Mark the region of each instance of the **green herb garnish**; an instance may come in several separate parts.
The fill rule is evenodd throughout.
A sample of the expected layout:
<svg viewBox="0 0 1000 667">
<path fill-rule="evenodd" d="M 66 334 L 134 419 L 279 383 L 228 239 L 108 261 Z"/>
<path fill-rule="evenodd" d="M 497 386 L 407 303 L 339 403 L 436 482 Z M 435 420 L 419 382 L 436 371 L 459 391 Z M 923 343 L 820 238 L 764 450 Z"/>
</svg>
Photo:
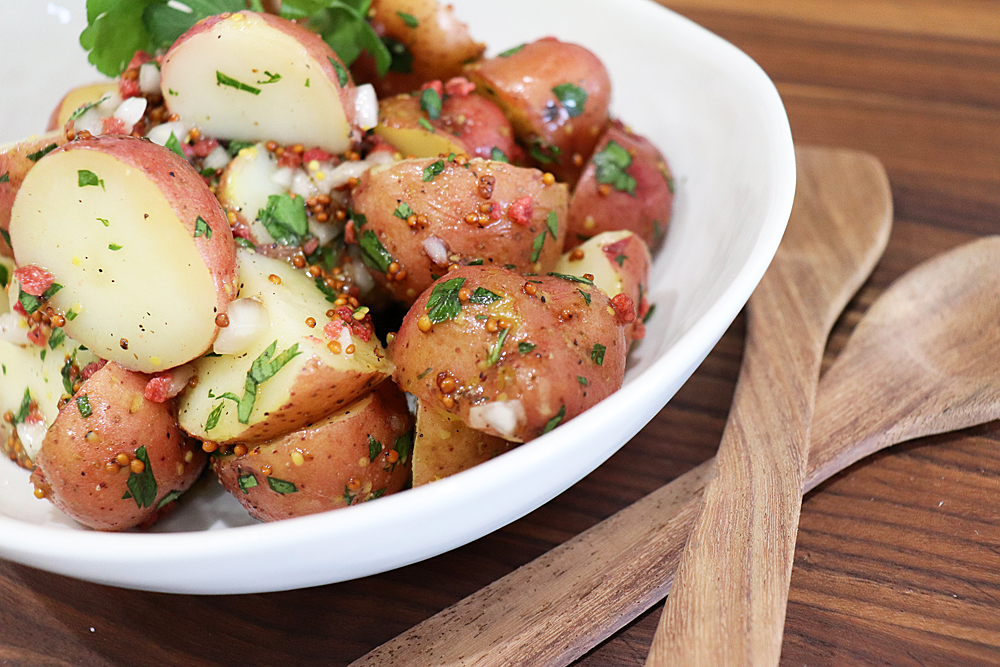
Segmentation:
<svg viewBox="0 0 1000 667">
<path fill-rule="evenodd" d="M 165 147 L 169 149 L 181 158 L 186 160 L 181 143 L 173 131 L 171 133 L 164 145 Z"/>
<path fill-rule="evenodd" d="M 211 239 L 213 233 L 211 228 L 205 220 L 200 215 L 196 219 L 194 234 L 194 239 L 203 236 L 207 239 Z"/>
<path fill-rule="evenodd" d="M 431 120 L 437 120 L 440 116 L 442 108 L 442 100 L 438 93 L 432 88 L 428 87 L 421 92 L 420 99 L 420 109 L 425 112 Z"/>
<path fill-rule="evenodd" d="M 570 117 L 576 117 L 582 114 L 584 110 L 584 106 L 588 96 L 586 92 L 581 88 L 571 83 L 564 83 L 551 89 Z"/>
<path fill-rule="evenodd" d="M 256 95 L 260 95 L 261 89 L 241 82 L 225 74 L 220 71 L 216 71 L 216 77 L 217 85 L 231 87 L 237 90 L 247 92 Z"/>
<path fill-rule="evenodd" d="M 501 331 L 495 344 L 489 349 L 486 361 L 487 367 L 494 365 L 499 361 L 504 343 L 510 330 L 510 326 Z"/>
<path fill-rule="evenodd" d="M 246 473 L 248 474 L 239 475 L 237 479 L 238 487 L 242 490 L 244 494 L 248 494 L 250 489 L 258 486 L 258 481 L 253 473 Z"/>
<path fill-rule="evenodd" d="M 569 274 L 565 274 L 553 272 L 548 272 L 547 275 L 552 277 L 556 277 L 565 280 L 584 284 L 592 286 L 594 285 L 593 281 L 587 278 L 575 276 Z"/>
<path fill-rule="evenodd" d="M 27 159 L 34 162 L 39 160 L 57 147 L 57 143 L 52 143 L 38 151 L 27 155 Z"/>
<path fill-rule="evenodd" d="M 101 179 L 94 173 L 88 170 L 82 170 L 78 170 L 78 187 L 95 186 L 99 186 L 103 189 L 105 189 L 103 179 Z"/>
<path fill-rule="evenodd" d="M 483 305 L 487 305 L 501 299 L 502 297 L 483 287 L 477 287 L 470 296 L 468 300 L 471 303 Z"/>
<path fill-rule="evenodd" d="M 592 350 L 591 355 L 592 360 L 599 366 L 603 366 L 604 358 L 607 347 L 599 343 L 595 343 Z"/>
<path fill-rule="evenodd" d="M 565 404 L 563 405 L 557 414 L 547 422 L 543 430 L 543 434 L 548 433 L 559 425 L 565 416 L 566 410 Z"/>
<path fill-rule="evenodd" d="M 635 192 L 637 184 L 636 180 L 625 171 L 632 165 L 632 157 L 627 150 L 614 141 L 609 141 L 603 150 L 594 154 L 592 160 L 596 167 L 596 178 L 598 183 L 610 185 L 617 190 L 636 196 Z"/>
<path fill-rule="evenodd" d="M 441 174 L 445 168 L 445 164 L 443 160 L 437 160 L 423 169 L 422 176 L 422 182 L 432 182 L 436 176 Z"/>
<path fill-rule="evenodd" d="M 289 246 L 296 246 L 301 245 L 308 233 L 308 223 L 304 199 L 300 196 L 283 193 L 276 195 L 269 195 L 265 208 L 258 211 L 257 217 L 277 244 Z"/>
<path fill-rule="evenodd" d="M 498 162 L 509 163 L 509 160 L 504 152 L 499 148 L 494 146 L 491 150 L 490 160 Z"/>
<path fill-rule="evenodd" d="M 383 273 L 387 272 L 390 264 L 395 261 L 391 255 L 379 239 L 374 231 L 367 230 L 362 234 L 359 244 L 361 250 L 362 260 L 366 266 L 377 270 Z"/>
<path fill-rule="evenodd" d="M 140 446 L 135 453 L 135 458 L 145 464 L 141 473 L 131 472 L 126 482 L 129 490 L 122 499 L 132 498 L 139 508 L 151 507 L 156 500 L 157 490 L 157 485 L 145 446 Z"/>
<path fill-rule="evenodd" d="M 515 54 L 525 48 L 526 44 L 522 44 L 517 46 L 510 48 L 498 54 L 498 57 L 503 57 L 505 58 Z"/>
<path fill-rule="evenodd" d="M 461 310 L 461 304 L 458 294 L 465 282 L 465 278 L 460 277 L 436 284 L 431 293 L 426 304 L 427 314 L 433 324 L 442 322 L 455 318 Z"/>
<path fill-rule="evenodd" d="M 294 493 L 298 491 L 296 485 L 292 482 L 269 476 L 267 478 L 268 485 L 272 491 L 284 495 Z"/>
<path fill-rule="evenodd" d="M 397 11 L 396 14 L 408 27 L 412 28 L 416 28 L 419 24 L 418 20 L 415 16 L 401 11 Z"/>
<path fill-rule="evenodd" d="M 521 354 L 527 354 L 533 351 L 536 347 L 536 345 L 528 342 L 518 342 L 518 352 Z"/>
</svg>

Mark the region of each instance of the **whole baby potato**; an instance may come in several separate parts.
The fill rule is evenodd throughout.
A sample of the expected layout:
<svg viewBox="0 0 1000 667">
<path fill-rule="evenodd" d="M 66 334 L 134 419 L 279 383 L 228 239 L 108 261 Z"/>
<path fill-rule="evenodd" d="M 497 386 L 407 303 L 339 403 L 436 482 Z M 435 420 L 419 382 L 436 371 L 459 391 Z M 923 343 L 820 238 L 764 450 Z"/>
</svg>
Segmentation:
<svg viewBox="0 0 1000 667">
<path fill-rule="evenodd" d="M 570 206 L 567 248 L 571 248 L 584 240 L 602 232 L 626 229 L 635 233 L 650 247 L 655 247 L 664 237 L 672 215 L 674 180 L 666 161 L 658 149 L 649 141 L 616 120 L 611 123 L 595 149 L 574 191 Z"/>
<path fill-rule="evenodd" d="M 235 453 L 213 457 L 212 466 L 224 487 L 237 498 L 254 517 L 265 522 L 342 508 L 403 490 L 410 478 L 413 421 L 402 393 L 392 382 L 384 382 L 373 391 L 320 421 L 281 437 Z"/>
<path fill-rule="evenodd" d="M 518 139 L 526 145 L 539 167 L 550 171 L 561 180 L 574 184 L 607 124 L 611 88 L 610 79 L 604 65 L 592 52 L 581 46 L 547 37 L 510 50 L 496 57 L 473 63 L 466 68 L 465 74 L 477 87 L 477 92 L 496 101 L 510 120 Z"/>
<path fill-rule="evenodd" d="M 522 168 L 501 162 L 452 156 L 448 158 L 405 160 L 369 169 L 353 191 L 354 233 L 369 269 L 396 300 L 409 304 L 451 266 L 478 263 L 488 266 L 509 266 L 524 272 L 546 272 L 556 263 L 562 248 L 567 189 L 536 170 Z"/>
<path fill-rule="evenodd" d="M 523 276 L 502 268 L 467 266 L 451 272 L 427 291 L 410 307 L 389 350 L 396 365 L 394 377 L 400 387 L 428 404 L 438 404 L 470 426 L 511 441 L 528 441 L 571 419 L 618 389 L 623 382 L 626 352 L 624 326 L 634 319 L 634 312 L 616 309 L 609 298 L 588 280 L 559 275 Z"/>
<path fill-rule="evenodd" d="M 130 371 L 111 361 L 90 377 L 61 409 L 45 438 L 35 461 L 37 466 L 31 478 L 39 491 L 63 512 L 85 525 L 100 530 L 122 530 L 155 520 L 160 511 L 196 480 L 204 466 L 206 457 L 197 442 L 187 437 L 177 426 L 175 407 L 172 402 L 152 402 L 143 396 L 151 376 Z"/>
</svg>

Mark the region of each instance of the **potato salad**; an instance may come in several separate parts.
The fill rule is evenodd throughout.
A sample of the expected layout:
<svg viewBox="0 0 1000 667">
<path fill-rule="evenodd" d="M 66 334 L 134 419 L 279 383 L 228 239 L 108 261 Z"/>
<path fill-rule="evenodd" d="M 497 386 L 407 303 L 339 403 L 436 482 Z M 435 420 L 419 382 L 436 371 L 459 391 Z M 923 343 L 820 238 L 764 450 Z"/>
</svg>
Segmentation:
<svg viewBox="0 0 1000 667">
<path fill-rule="evenodd" d="M 0 148 L 0 275 L 7 299 L 0 300 L 0 447 L 13 464 L 29 469 L 36 496 L 93 530 L 144 528 L 185 502 L 182 494 L 203 474 L 213 475 L 252 515 L 264 522 L 348 507 L 454 475 L 557 428 L 622 387 L 628 349 L 643 337 L 650 258 L 669 227 L 675 185 L 665 159 L 653 144 L 610 115 L 611 83 L 602 61 L 584 46 L 547 37 L 489 55 L 449 7 L 432 0 L 287 0 L 275 3 L 213 0 L 190 4 L 153 0 L 140 14 L 112 1 L 93 13 L 80 41 L 108 80 L 68 91 L 50 117 L 48 133 Z"/>
</svg>

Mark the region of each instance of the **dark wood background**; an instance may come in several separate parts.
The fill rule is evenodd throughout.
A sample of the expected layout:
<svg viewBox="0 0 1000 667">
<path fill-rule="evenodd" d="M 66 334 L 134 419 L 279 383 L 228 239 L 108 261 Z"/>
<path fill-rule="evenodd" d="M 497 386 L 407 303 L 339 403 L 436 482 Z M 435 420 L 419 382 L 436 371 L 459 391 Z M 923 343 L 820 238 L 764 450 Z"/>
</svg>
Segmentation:
<svg viewBox="0 0 1000 667">
<path fill-rule="evenodd" d="M 628 445 L 591 476 L 531 515 L 471 545 L 411 567 L 353 582 L 287 593 L 221 597 L 171 596 L 107 588 L 0 561 L 0 664 L 15 666 L 79 665 L 86 666 L 345 665 L 390 638 L 590 526 L 712 455 L 720 437 L 741 358 L 743 324 L 740 318 L 674 400 Z M 1000 233 L 1000 2 L 993 0 L 682 0 L 664 3 L 735 43 L 760 63 L 778 84 L 797 142 L 862 149 L 879 156 L 890 174 L 896 213 L 893 235 L 884 259 L 837 326 L 827 358 L 832 358 L 865 308 L 895 277 L 926 258 L 983 234 Z M 996 424 L 898 446 L 835 477 L 809 495 L 804 503 L 781 663 L 788 666 L 1000 665 L 1000 428 Z M 588 667 L 642 666 L 660 612 L 657 606 L 576 663 Z M 240 568 L 236 563 L 205 563 L 213 568 Z"/>
</svg>

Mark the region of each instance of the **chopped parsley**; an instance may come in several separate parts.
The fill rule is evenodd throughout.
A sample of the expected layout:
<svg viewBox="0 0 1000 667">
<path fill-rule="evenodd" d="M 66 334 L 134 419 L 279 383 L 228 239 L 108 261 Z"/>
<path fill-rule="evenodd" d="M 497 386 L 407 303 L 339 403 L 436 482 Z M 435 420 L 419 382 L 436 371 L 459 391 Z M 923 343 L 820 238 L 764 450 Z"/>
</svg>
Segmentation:
<svg viewBox="0 0 1000 667">
<path fill-rule="evenodd" d="M 539 258 L 546 237 L 547 231 L 542 231 L 534 240 L 532 244 L 532 252 L 530 258 L 530 262 L 537 262 Z"/>
<path fill-rule="evenodd" d="M 518 352 L 521 354 L 527 354 L 533 351 L 536 347 L 536 345 L 528 342 L 518 342 Z"/>
<path fill-rule="evenodd" d="M 598 366 L 603 366 L 604 358 L 607 347 L 599 343 L 595 343 L 592 350 L 591 354 L 591 358 Z"/>
<path fill-rule="evenodd" d="M 114 243 L 110 243 L 107 248 L 112 251 L 117 251 L 123 248 L 122 247 L 122 246 L 118 244 Z"/>
<path fill-rule="evenodd" d="M 14 425 L 25 422 L 30 412 L 30 408 L 32 400 L 29 388 L 26 388 L 18 411 L 14 416 L 12 422 Z"/>
<path fill-rule="evenodd" d="M 217 70 L 216 73 L 216 77 L 217 85 L 231 87 L 237 90 L 247 92 L 256 95 L 260 95 L 261 89 L 239 81 Z"/>
<path fill-rule="evenodd" d="M 250 415 L 254 406 L 258 389 L 261 384 L 271 378 L 299 353 L 297 342 L 275 357 L 274 355 L 277 344 L 276 340 L 252 362 L 251 368 L 246 377 L 243 396 L 240 397 L 230 391 L 217 396 L 209 389 L 209 397 L 232 400 L 237 403 L 238 409 L 237 420 L 243 424 L 248 424 Z M 213 411 L 219 409 L 222 404 L 218 404 Z"/>
<path fill-rule="evenodd" d="M 369 461 L 374 461 L 382 451 L 383 447 L 382 442 L 375 440 L 369 433 L 368 437 L 369 457 Z"/>
<path fill-rule="evenodd" d="M 524 48 L 525 48 L 526 44 L 520 44 L 520 45 L 510 48 L 498 54 L 498 57 L 506 58 L 519 52 Z"/>
<path fill-rule="evenodd" d="M 267 476 L 268 487 L 273 491 L 280 494 L 285 495 L 297 492 L 298 490 L 295 484 L 292 482 L 284 480 L 275 477 Z"/>
<path fill-rule="evenodd" d="M 443 160 L 437 160 L 423 169 L 422 178 L 422 182 L 430 182 L 434 180 L 436 176 L 441 174 L 445 169 L 445 164 Z"/>
<path fill-rule="evenodd" d="M 418 27 L 419 23 L 417 18 L 411 14 L 400 11 L 395 12 L 399 18 L 410 28 L 414 28 Z"/>
<path fill-rule="evenodd" d="M 490 349 L 486 361 L 487 367 L 494 365 L 499 361 L 502 352 L 502 348 L 509 333 L 511 327 L 507 327 L 501 331 L 495 344 Z"/>
<path fill-rule="evenodd" d="M 250 250 L 255 250 L 255 247 L 251 240 L 238 236 L 233 238 L 237 245 Z"/>
<path fill-rule="evenodd" d="M 632 165 L 632 157 L 626 149 L 614 141 L 609 141 L 605 148 L 593 155 L 592 160 L 596 167 L 596 178 L 599 184 L 609 184 L 617 190 L 636 196 L 635 192 L 637 184 L 636 179 L 625 171 Z"/>
<path fill-rule="evenodd" d="M 407 220 L 410 216 L 416 214 L 407 202 L 403 201 L 396 208 L 393 213 L 394 216 L 403 220 Z"/>
<path fill-rule="evenodd" d="M 167 148 L 183 159 L 186 159 L 183 150 L 181 143 L 174 132 L 171 132 L 170 135 L 164 145 Z"/>
<path fill-rule="evenodd" d="M 399 464 L 405 465 L 409 459 L 412 452 L 413 446 L 414 432 L 410 431 L 396 438 L 393 448 L 398 455 L 397 461 L 392 463 L 389 472 L 394 471 L 395 466 Z"/>
<path fill-rule="evenodd" d="M 341 88 L 343 88 L 349 83 L 350 79 L 349 75 L 344 66 L 336 59 L 332 57 L 328 57 L 328 59 L 335 71 L 338 83 Z"/>
<path fill-rule="evenodd" d="M 145 446 L 140 446 L 135 453 L 135 458 L 145 464 L 141 473 L 131 472 L 126 482 L 129 491 L 124 495 L 123 499 L 133 498 L 139 508 L 150 507 L 155 503 L 158 488 Z"/>
<path fill-rule="evenodd" d="M 308 234 L 308 223 L 304 198 L 299 195 L 290 195 L 286 193 L 268 196 L 266 208 L 258 210 L 257 217 L 277 244 L 289 246 L 295 246 L 300 245 Z"/>
<path fill-rule="evenodd" d="M 498 147 L 494 146 L 491 150 L 490 160 L 498 162 L 509 163 L 509 160 L 504 152 Z"/>
<path fill-rule="evenodd" d="M 53 350 L 65 341 L 66 337 L 65 331 L 60 327 L 56 327 L 52 329 L 49 337 L 48 344 L 49 348 Z"/>
<path fill-rule="evenodd" d="M 432 88 L 428 87 L 421 92 L 420 99 L 420 109 L 425 112 L 431 120 L 437 120 L 440 116 L 442 108 L 442 101 L 440 95 Z"/>
<path fill-rule="evenodd" d="M 99 104 L 105 101 L 108 97 L 104 96 L 100 100 L 84 104 L 74 110 L 67 120 L 77 120 L 83 116 L 88 111 Z"/>
<path fill-rule="evenodd" d="M 622 267 L 624 263 L 627 258 L 627 256 L 623 254 L 618 254 L 614 259 L 614 261 L 619 265 L 617 266 Z"/>
<path fill-rule="evenodd" d="M 547 216 L 546 222 L 547 228 L 553 239 L 557 239 L 558 227 L 558 215 L 554 210 L 550 210 Z"/>
<path fill-rule="evenodd" d="M 61 369 L 61 375 L 65 392 L 70 395 L 74 394 L 73 379 L 73 366 L 76 360 L 76 355 L 78 350 L 74 350 L 73 354 L 67 357 L 65 362 Z"/>
<path fill-rule="evenodd" d="M 581 294 L 585 301 L 587 306 L 591 305 L 592 296 L 587 292 L 583 291 L 582 289 L 578 289 L 579 293 Z"/>
<path fill-rule="evenodd" d="M 207 239 L 211 239 L 213 233 L 211 228 L 205 220 L 201 216 L 197 216 L 194 233 L 194 239 L 203 236 Z"/>
<path fill-rule="evenodd" d="M 265 70 L 263 74 L 269 78 L 265 80 L 256 81 L 257 84 L 262 85 L 271 84 L 281 80 L 282 76 L 276 73 L 272 73 L 266 70 Z"/>
<path fill-rule="evenodd" d="M 487 289 L 480 286 L 475 289 L 468 300 L 471 303 L 483 305 L 489 304 L 501 299 L 501 296 Z"/>
<path fill-rule="evenodd" d="M 35 162 L 39 160 L 57 147 L 57 143 L 52 143 L 47 146 L 43 148 L 36 152 L 29 154 L 26 156 L 28 160 Z"/>
<path fill-rule="evenodd" d="M 403 43 L 390 37 L 384 37 L 381 41 L 390 56 L 391 60 L 388 66 L 388 71 L 406 74 L 412 73 L 413 65 L 413 55 Z"/>
<path fill-rule="evenodd" d="M 10 280 L 10 273 L 6 265 L 0 264 L 0 286 L 5 287 L 9 284 Z"/>
<path fill-rule="evenodd" d="M 161 499 L 157 505 L 157 509 L 160 509 L 171 502 L 175 501 L 184 493 L 180 490 L 172 490 L 162 499 Z"/>
<path fill-rule="evenodd" d="M 393 258 L 379 239 L 374 231 L 370 230 L 366 230 L 362 235 L 360 239 L 359 244 L 361 251 L 362 260 L 366 266 L 377 270 L 383 273 L 387 272 L 390 264 L 394 262 Z"/>
<path fill-rule="evenodd" d="M 537 161 L 542 164 L 552 164 L 558 162 L 562 150 L 557 147 L 546 143 L 539 139 L 535 139 L 529 147 L 529 154 Z"/>
<path fill-rule="evenodd" d="M 554 87 L 551 89 L 570 117 L 576 117 L 582 114 L 584 110 L 584 106 L 588 96 L 586 92 L 581 88 L 571 83 L 565 83 Z"/>
<path fill-rule="evenodd" d="M 108 227 L 110 226 L 110 223 L 108 219 L 102 218 L 96 218 L 97 220 L 103 224 L 103 226 Z"/>
<path fill-rule="evenodd" d="M 579 384 L 585 387 L 589 386 L 589 383 L 586 377 L 581 376 L 577 376 L 577 380 Z"/>
<path fill-rule="evenodd" d="M 418 123 L 422 128 L 431 133 L 435 133 L 435 129 L 431 123 L 426 119 L 422 117 L 418 119 Z"/>
<path fill-rule="evenodd" d="M 250 489 L 258 486 L 258 482 L 253 472 L 241 475 L 239 475 L 237 479 L 238 487 L 242 490 L 244 494 L 248 494 Z"/>
<path fill-rule="evenodd" d="M 245 148 L 249 148 L 254 146 L 256 142 L 242 141 L 235 140 L 230 142 L 226 150 L 229 157 L 234 157 L 239 154 L 239 152 Z"/>
<path fill-rule="evenodd" d="M 220 419 L 223 406 L 223 404 L 219 402 L 211 411 L 206 421 L 205 428 L 206 431 L 211 430 L 217 426 Z"/>
<path fill-rule="evenodd" d="M 9 175 L 9 171 L 0 175 L 0 183 L 8 183 L 10 179 Z"/>
<path fill-rule="evenodd" d="M 54 283 L 39 297 L 29 294 L 22 289 L 19 294 L 18 301 L 25 310 L 26 314 L 30 315 L 36 311 L 40 306 L 60 290 L 64 287 L 58 283 Z"/>
<path fill-rule="evenodd" d="M 103 179 L 101 179 L 92 171 L 80 169 L 82 170 L 78 170 L 78 187 L 95 186 L 99 186 L 103 189 L 105 189 Z"/>
<path fill-rule="evenodd" d="M 452 319 L 458 315 L 461 310 L 461 302 L 459 298 L 459 292 L 465 282 L 465 278 L 460 277 L 436 284 L 431 293 L 426 304 L 427 314 L 433 324 L 440 323 Z"/>
<path fill-rule="evenodd" d="M 549 432 L 559 425 L 565 416 L 566 412 L 566 408 L 563 404 L 557 414 L 547 422 L 542 432 L 544 434 Z"/>
<path fill-rule="evenodd" d="M 644 315 L 641 323 L 646 324 L 653 315 L 656 306 L 655 302 L 654 304 L 650 305 L 645 315 Z"/>
<path fill-rule="evenodd" d="M 569 274 L 565 274 L 553 272 L 548 272 L 547 275 L 552 277 L 556 277 L 565 280 L 573 282 L 581 283 L 592 286 L 594 285 L 593 281 L 587 278 L 575 276 Z"/>
<path fill-rule="evenodd" d="M 75 398 L 76 405 L 82 418 L 88 418 L 92 415 L 93 411 L 89 401 L 89 398 L 85 393 Z"/>
</svg>

